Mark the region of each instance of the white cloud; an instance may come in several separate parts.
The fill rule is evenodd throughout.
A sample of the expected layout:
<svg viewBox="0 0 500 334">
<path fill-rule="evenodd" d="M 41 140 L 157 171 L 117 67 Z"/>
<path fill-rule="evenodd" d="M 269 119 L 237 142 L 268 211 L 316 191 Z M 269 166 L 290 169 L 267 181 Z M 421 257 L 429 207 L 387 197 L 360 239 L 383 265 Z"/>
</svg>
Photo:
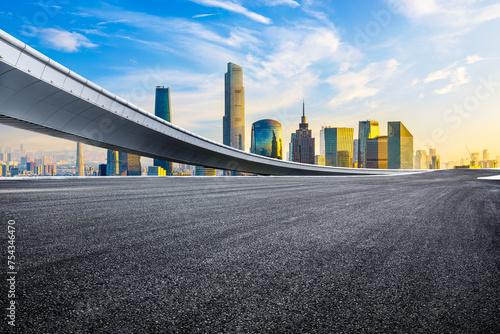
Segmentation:
<svg viewBox="0 0 500 334">
<path fill-rule="evenodd" d="M 336 97 L 330 100 L 329 105 L 332 107 L 338 107 L 342 105 L 347 104 L 356 99 L 362 99 L 376 95 L 381 89 L 377 82 L 380 82 L 392 76 L 399 66 L 400 64 L 394 59 L 387 60 L 389 61 L 371 63 L 359 72 L 350 72 L 343 74 L 334 75 L 327 79 L 326 81 L 339 90 L 339 92 Z"/>
<path fill-rule="evenodd" d="M 264 4 L 270 6 L 287 5 L 293 8 L 300 6 L 301 5 L 297 2 L 293 0 L 263 0 Z"/>
<path fill-rule="evenodd" d="M 470 78 L 465 67 L 459 67 L 451 73 L 450 78 L 450 84 L 440 89 L 438 89 L 434 90 L 434 93 L 440 95 L 446 94 L 456 90 L 461 86 L 469 82 L 470 82 Z"/>
<path fill-rule="evenodd" d="M 207 7 L 213 7 L 220 8 L 237 13 L 244 15 L 253 20 L 265 24 L 271 24 L 273 20 L 251 11 L 237 3 L 231 1 L 225 0 L 189 0 L 191 1 Z"/>
<path fill-rule="evenodd" d="M 62 51 L 67 52 L 76 52 L 83 48 L 94 48 L 99 46 L 95 44 L 90 42 L 88 38 L 80 34 L 75 32 L 71 32 L 59 29 L 47 28 L 27 27 L 28 32 L 25 31 L 23 34 L 38 37 L 42 42 L 44 44 L 51 48 Z"/>
<path fill-rule="evenodd" d="M 192 18 L 197 18 L 208 17 L 220 14 L 218 13 L 212 13 L 210 14 L 200 14 L 192 16 Z"/>
<path fill-rule="evenodd" d="M 425 78 L 423 82 L 425 83 L 429 83 L 435 81 L 447 79 L 450 77 L 453 72 L 454 68 L 456 67 L 458 63 L 456 62 L 444 69 L 431 73 Z"/>
<path fill-rule="evenodd" d="M 479 61 L 484 60 L 486 60 L 478 55 L 470 55 L 472 56 L 467 56 L 466 59 L 466 63 L 468 64 L 472 64 Z"/>
</svg>

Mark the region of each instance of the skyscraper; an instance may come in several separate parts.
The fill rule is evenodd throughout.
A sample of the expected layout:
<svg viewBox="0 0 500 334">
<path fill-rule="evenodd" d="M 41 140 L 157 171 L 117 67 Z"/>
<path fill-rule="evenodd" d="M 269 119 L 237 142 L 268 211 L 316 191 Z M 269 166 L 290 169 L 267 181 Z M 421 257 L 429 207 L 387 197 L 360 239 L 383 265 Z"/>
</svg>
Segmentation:
<svg viewBox="0 0 500 334">
<path fill-rule="evenodd" d="M 428 167 L 426 161 L 427 163 L 427 154 L 425 150 L 417 150 L 415 154 L 415 158 L 414 167 L 416 169 L 427 169 Z"/>
<path fill-rule="evenodd" d="M 196 166 L 195 169 L 195 176 L 216 176 L 216 169 L 212 168 L 208 168 L 200 166 Z"/>
<path fill-rule="evenodd" d="M 156 86 L 155 103 L 155 116 L 156 116 L 171 123 L 171 110 L 170 93 L 170 89 L 163 86 Z M 166 175 L 171 175 L 173 171 L 172 166 L 172 162 L 158 159 L 154 159 L 153 165 L 163 168 L 165 171 Z"/>
<path fill-rule="evenodd" d="M 137 155 L 123 152 L 119 152 L 119 175 L 126 176 L 142 176 L 141 163 L 141 157 Z"/>
<path fill-rule="evenodd" d="M 489 159 L 489 153 L 488 149 L 484 149 L 483 152 L 483 161 L 488 161 Z"/>
<path fill-rule="evenodd" d="M 83 161 L 82 144 L 79 142 L 77 142 L 77 149 L 76 168 L 76 176 L 85 176 L 84 165 Z"/>
<path fill-rule="evenodd" d="M 242 150 L 245 150 L 245 94 L 243 84 L 243 71 L 242 67 L 232 63 L 228 63 L 228 70 L 225 74 L 225 114 L 223 118 L 223 144 L 229 146 Z"/>
<path fill-rule="evenodd" d="M 322 131 L 323 135 L 322 135 L 325 159 L 325 166 L 348 167 L 352 167 L 353 143 L 353 136 L 354 128 L 349 128 L 322 127 Z"/>
<path fill-rule="evenodd" d="M 293 161 L 302 163 L 315 164 L 315 141 L 312 137 L 312 131 L 308 129 L 308 123 L 306 122 L 305 109 L 305 104 L 303 101 L 303 115 L 301 118 L 301 123 L 299 123 L 299 128 L 296 132 L 296 136 L 293 141 L 294 142 L 293 149 Z"/>
<path fill-rule="evenodd" d="M 291 136 L 291 140 L 289 146 L 289 159 L 287 160 L 291 161 L 295 161 L 293 159 L 293 150 L 294 140 L 296 137 L 296 133 L 292 133 Z"/>
<path fill-rule="evenodd" d="M 367 153 L 366 155 L 367 159 L 366 168 L 387 169 L 388 165 L 388 149 L 387 145 L 388 137 L 386 136 L 381 136 L 374 138 L 368 139 L 367 144 Z"/>
<path fill-rule="evenodd" d="M 358 164 L 358 159 L 359 143 L 359 139 L 354 139 L 353 142 L 353 166 L 351 167 L 357 168 Z"/>
<path fill-rule="evenodd" d="M 251 145 L 250 152 L 256 154 L 278 159 L 282 159 L 283 154 L 282 135 L 282 128 L 279 122 L 270 119 L 266 119 L 255 122 L 252 124 L 251 141 Z"/>
<path fill-rule="evenodd" d="M 107 155 L 107 168 L 106 175 L 109 176 L 114 176 L 119 175 L 119 152 L 117 151 L 109 150 L 108 148 Z"/>
<path fill-rule="evenodd" d="M 366 168 L 366 164 L 367 162 L 366 158 L 367 148 L 367 140 L 373 138 L 379 137 L 379 123 L 376 121 L 366 121 L 359 121 L 358 148 L 358 168 Z"/>
<path fill-rule="evenodd" d="M 413 136 L 400 121 L 396 121 L 392 122 L 388 122 L 388 169 L 413 169 Z"/>
</svg>

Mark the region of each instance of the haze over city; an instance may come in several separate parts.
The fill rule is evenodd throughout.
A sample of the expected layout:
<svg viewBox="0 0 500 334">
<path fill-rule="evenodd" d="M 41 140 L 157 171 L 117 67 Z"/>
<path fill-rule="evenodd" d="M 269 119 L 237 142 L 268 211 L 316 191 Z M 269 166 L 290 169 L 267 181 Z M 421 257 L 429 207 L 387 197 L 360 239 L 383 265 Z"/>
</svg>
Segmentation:
<svg viewBox="0 0 500 334">
<path fill-rule="evenodd" d="M 250 133 L 251 124 L 259 119 L 270 118 L 279 121 L 283 127 L 284 155 L 287 155 L 289 136 L 298 127 L 304 97 L 309 125 L 317 139 L 322 126 L 354 127 L 356 135 L 358 121 L 369 119 L 380 121 L 380 133 L 385 133 L 387 121 L 401 120 L 414 135 L 414 150 L 436 147 L 443 162 L 468 156 L 465 145 L 477 153 L 487 148 L 492 156 L 499 155 L 500 145 L 495 132 L 499 120 L 500 88 L 498 49 L 495 32 L 499 29 L 500 5 L 493 1 L 359 1 L 352 3 L 329 1 L 257 1 L 173 0 L 166 5 L 160 1 L 140 2 L 87 2 L 83 5 L 64 1 L 34 3 L 26 1 L 3 4 L 0 14 L 3 30 L 78 73 L 152 113 L 154 109 L 154 87 L 159 84 L 171 87 L 172 122 L 191 131 L 222 143 L 222 118 L 224 111 L 224 74 L 227 62 L 237 63 L 244 68 L 246 116 L 246 134 Z M 29 150 L 74 149 L 74 143 L 1 125 L 0 137 L 1 145 L 16 147 L 22 142 Z M 248 134 L 244 146 L 250 147 Z"/>
</svg>

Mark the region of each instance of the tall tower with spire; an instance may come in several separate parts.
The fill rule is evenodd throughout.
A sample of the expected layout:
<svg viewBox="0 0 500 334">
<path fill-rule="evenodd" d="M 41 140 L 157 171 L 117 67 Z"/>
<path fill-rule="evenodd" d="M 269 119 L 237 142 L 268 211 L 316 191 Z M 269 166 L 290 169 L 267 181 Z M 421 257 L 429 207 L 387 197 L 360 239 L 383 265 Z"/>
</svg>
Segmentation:
<svg viewBox="0 0 500 334">
<path fill-rule="evenodd" d="M 303 113 L 301 119 L 301 123 L 299 123 L 299 128 L 296 132 L 296 136 L 293 140 L 293 161 L 302 163 L 315 164 L 315 140 L 312 136 L 312 130 L 308 129 L 308 123 L 306 122 L 305 109 L 305 102 L 303 99 Z"/>
<path fill-rule="evenodd" d="M 76 176 L 85 176 L 83 159 L 82 146 L 83 145 L 79 142 L 77 142 L 77 148 L 76 167 Z"/>
</svg>

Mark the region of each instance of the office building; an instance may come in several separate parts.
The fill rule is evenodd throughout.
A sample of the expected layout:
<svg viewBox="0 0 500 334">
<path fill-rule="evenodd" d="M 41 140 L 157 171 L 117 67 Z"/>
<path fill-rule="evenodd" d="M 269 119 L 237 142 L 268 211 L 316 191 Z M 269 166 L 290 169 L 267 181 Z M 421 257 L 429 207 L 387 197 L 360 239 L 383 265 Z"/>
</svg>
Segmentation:
<svg viewBox="0 0 500 334">
<path fill-rule="evenodd" d="M 349 128 L 322 127 L 322 135 L 324 151 L 325 151 L 325 166 L 348 167 L 352 167 L 353 143 L 353 136 L 354 128 Z"/>
<path fill-rule="evenodd" d="M 471 166 L 479 166 L 479 152 L 474 152 L 473 151 L 472 156 Z"/>
<path fill-rule="evenodd" d="M 196 166 L 195 169 L 195 176 L 216 176 L 216 169 L 212 168 L 207 168 L 199 166 Z"/>
<path fill-rule="evenodd" d="M 488 149 L 484 149 L 483 152 L 483 161 L 487 161 L 490 160 L 489 157 L 489 153 Z"/>
<path fill-rule="evenodd" d="M 294 140 L 296 137 L 296 133 L 292 133 L 291 136 L 291 140 L 289 146 L 289 155 L 288 160 L 290 161 L 294 161 L 293 158 L 293 148 Z"/>
<path fill-rule="evenodd" d="M 388 169 L 413 169 L 413 136 L 400 121 L 395 121 L 393 122 L 388 122 L 388 137 L 387 141 L 388 151 Z"/>
<path fill-rule="evenodd" d="M 296 136 L 293 141 L 294 142 L 293 149 L 293 161 L 302 163 L 313 164 L 315 163 L 315 141 L 312 137 L 312 131 L 308 127 L 308 123 L 306 122 L 305 109 L 305 104 L 303 101 L 303 115 L 301 118 L 301 123 L 299 123 L 299 128 L 296 132 Z"/>
<path fill-rule="evenodd" d="M 99 164 L 99 169 L 98 176 L 106 176 L 107 170 L 107 165 L 105 164 Z"/>
<path fill-rule="evenodd" d="M 325 166 L 325 156 L 323 155 L 316 155 L 315 158 L 315 165 L 320 165 Z"/>
<path fill-rule="evenodd" d="M 282 132 L 282 128 L 279 122 L 270 119 L 266 119 L 255 122 L 252 124 L 251 141 L 251 145 L 250 152 L 256 154 L 282 160 L 283 155 Z"/>
<path fill-rule="evenodd" d="M 8 175 L 7 174 L 8 166 L 3 164 L 0 164 L 0 176 L 4 177 Z"/>
<path fill-rule="evenodd" d="M 162 167 L 158 166 L 149 166 L 147 175 L 150 176 L 165 176 L 167 175 L 165 170 Z"/>
<path fill-rule="evenodd" d="M 228 63 L 228 69 L 226 74 L 225 72 L 225 114 L 223 118 L 223 144 L 229 146 L 242 150 L 245 150 L 245 93 L 243 85 L 243 71 L 242 67 L 232 63 Z"/>
<path fill-rule="evenodd" d="M 123 152 L 119 152 L 119 175 L 126 176 L 142 176 L 141 165 L 141 157 L 137 155 Z"/>
<path fill-rule="evenodd" d="M 440 156 L 438 155 L 433 155 L 431 159 L 431 169 L 440 169 Z"/>
<path fill-rule="evenodd" d="M 383 169 L 388 169 L 388 136 L 379 136 L 381 137 L 372 138 L 367 140 L 367 152 L 366 156 L 367 160 L 366 164 L 366 168 Z"/>
<path fill-rule="evenodd" d="M 428 168 L 427 163 L 427 154 L 425 150 L 417 150 L 415 154 L 414 168 L 417 169 L 426 169 Z"/>
<path fill-rule="evenodd" d="M 358 166 L 358 161 L 359 143 L 359 139 L 354 139 L 353 142 L 353 168 L 357 168 Z"/>
<path fill-rule="evenodd" d="M 85 176 L 83 159 L 82 146 L 83 145 L 79 142 L 77 142 L 77 148 L 76 167 L 76 176 Z"/>
<path fill-rule="evenodd" d="M 358 146 L 358 168 L 366 168 L 366 164 L 367 160 L 366 158 L 367 148 L 367 143 L 368 139 L 379 137 L 379 123 L 376 121 L 366 121 L 359 121 Z"/>
<path fill-rule="evenodd" d="M 172 122 L 170 93 L 170 89 L 163 86 L 156 86 L 155 103 L 155 116 L 156 116 L 168 122 Z M 167 175 L 171 175 L 173 173 L 172 162 L 159 159 L 154 159 L 153 165 L 160 167 L 165 171 Z"/>
<path fill-rule="evenodd" d="M 119 152 L 117 151 L 109 150 L 108 148 L 107 155 L 107 170 L 106 175 L 109 176 L 115 176 L 120 174 L 119 171 Z"/>
</svg>

